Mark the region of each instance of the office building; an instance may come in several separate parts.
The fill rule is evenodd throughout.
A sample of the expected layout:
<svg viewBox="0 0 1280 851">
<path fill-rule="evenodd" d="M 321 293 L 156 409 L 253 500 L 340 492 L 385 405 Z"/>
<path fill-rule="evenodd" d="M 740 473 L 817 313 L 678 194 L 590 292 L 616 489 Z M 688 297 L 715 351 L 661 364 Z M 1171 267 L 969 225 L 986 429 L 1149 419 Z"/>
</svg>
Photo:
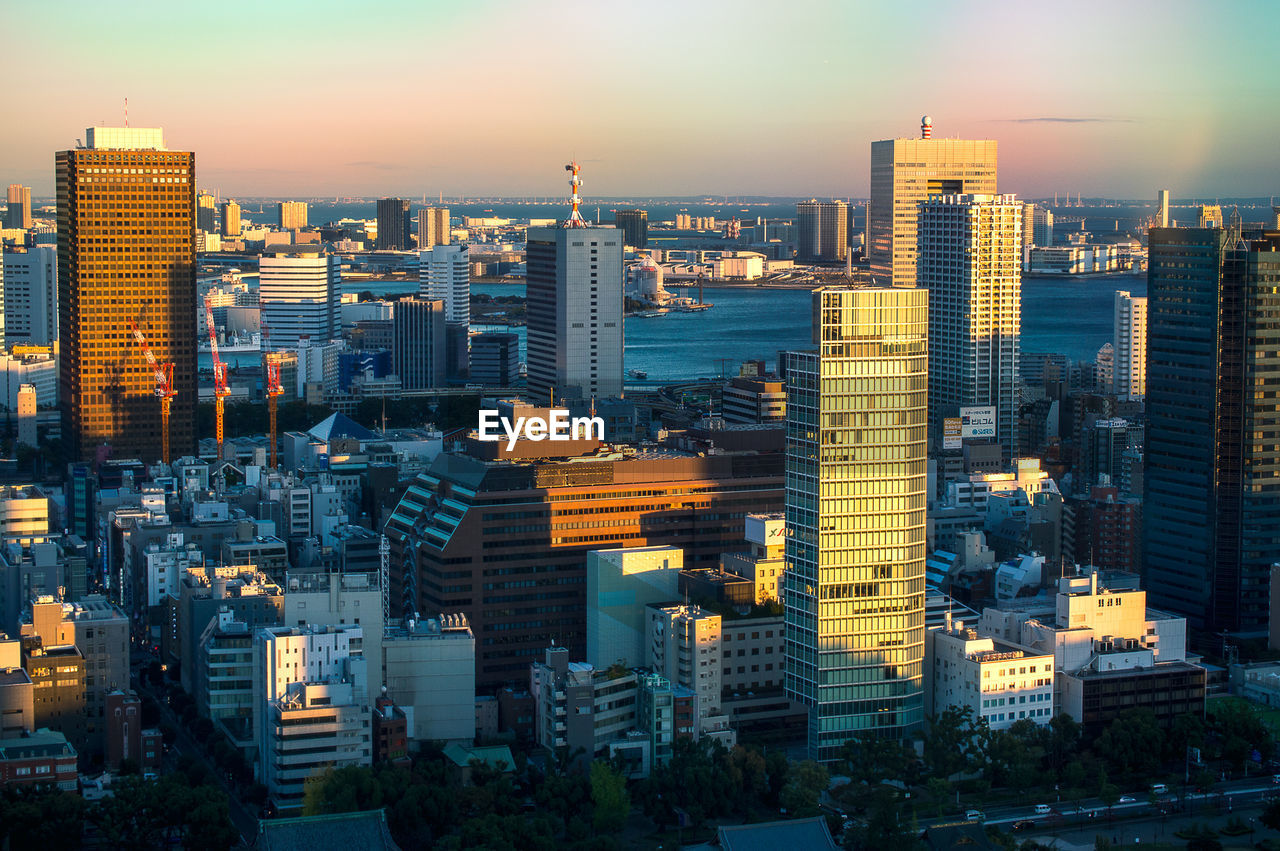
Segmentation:
<svg viewBox="0 0 1280 851">
<path fill-rule="evenodd" d="M 1222 228 L 1224 225 L 1223 211 L 1220 205 L 1203 205 L 1200 209 L 1198 224 L 1198 228 Z"/>
<path fill-rule="evenodd" d="M 269 329 L 271 347 L 277 349 L 296 348 L 304 339 L 317 344 L 323 344 L 339 337 L 339 306 L 341 291 L 340 259 L 335 255 L 325 253 L 319 246 L 297 246 L 292 248 L 265 254 L 260 258 L 259 300 L 261 320 Z"/>
<path fill-rule="evenodd" d="M 470 338 L 470 382 L 488 387 L 508 388 L 513 386 L 519 377 L 520 352 L 518 335 L 510 332 L 487 332 Z"/>
<path fill-rule="evenodd" d="M 683 552 L 675 547 L 653 546 L 590 551 L 586 556 L 586 662 L 601 670 L 617 663 L 625 668 L 646 664 L 646 605 L 675 603 L 679 599 L 677 577 L 683 565 Z"/>
<path fill-rule="evenodd" d="M 1280 411 L 1267 392 L 1256 390 L 1280 382 L 1280 360 L 1272 356 L 1280 346 L 1280 235 L 1244 239 L 1236 228 L 1151 230 L 1148 281 L 1144 558 L 1146 583 L 1157 606 L 1186 615 L 1191 627 L 1208 632 L 1262 632 L 1267 628 L 1269 567 L 1280 561 L 1280 482 L 1273 473 L 1280 460 Z"/>
<path fill-rule="evenodd" d="M 381 250 L 405 250 L 412 247 L 410 235 L 409 201 L 397 198 L 384 198 L 377 201 L 377 232 L 376 249 Z"/>
<path fill-rule="evenodd" d="M 755 584 L 753 602 L 758 604 L 781 600 L 780 590 L 783 586 L 785 573 L 785 543 L 786 537 L 785 514 L 748 514 L 745 518 L 745 539 L 751 550 L 745 552 L 724 554 L 721 561 L 722 572 L 729 573 L 750 580 Z"/>
<path fill-rule="evenodd" d="M 19 388 L 16 410 L 18 423 L 16 440 L 19 445 L 25 445 L 33 448 L 37 446 L 37 392 L 35 386 L 30 384 L 22 384 Z"/>
<path fill-rule="evenodd" d="M 443 301 L 445 313 L 445 372 L 448 379 L 462 379 L 469 376 L 470 267 L 468 247 L 464 245 L 439 245 L 420 252 L 419 273 L 419 293 L 423 298 Z"/>
<path fill-rule="evenodd" d="M 267 627 L 254 635 L 254 671 L 255 739 L 261 757 L 257 767 L 259 779 L 268 789 L 269 798 L 280 811 L 301 808 L 305 781 L 331 767 L 367 766 L 372 764 L 371 705 L 363 646 L 364 631 L 357 625 L 338 626 Z"/>
<path fill-rule="evenodd" d="M 622 233 L 611 227 L 589 227 L 579 218 L 575 226 L 570 219 L 564 226 L 529 228 L 527 240 L 527 335 L 528 389 L 537 404 L 550 404 L 559 399 L 620 396 L 623 389 L 623 297 L 624 277 Z"/>
<path fill-rule="evenodd" d="M 216 201 L 213 195 L 201 192 L 197 197 L 197 230 L 207 235 L 217 233 L 216 216 Z"/>
<path fill-rule="evenodd" d="M 475 641 L 463 614 L 432 618 L 408 618 L 388 625 L 382 640 L 381 660 L 385 694 L 411 721 L 406 730 L 409 740 L 419 742 L 456 742 L 470 744 L 476 735 Z"/>
<path fill-rule="evenodd" d="M 1054 653 L 1029 652 L 1016 644 L 984 636 L 961 621 L 953 621 L 948 612 L 944 629 L 929 629 L 926 636 L 930 686 L 926 691 L 931 699 L 926 702 L 926 710 L 932 717 L 949 709 L 971 709 L 975 719 L 982 719 L 991 730 L 1006 730 L 1018 721 L 1029 720 L 1040 726 L 1047 725 L 1054 714 Z"/>
<path fill-rule="evenodd" d="M 570 650 L 554 646 L 538 648 L 538 659 L 525 665 L 535 705 L 536 742 L 554 753 L 563 753 L 581 765 L 605 753 L 610 743 L 620 739 L 637 726 L 638 674 L 630 669 L 596 669 L 588 663 L 570 661 Z"/>
<path fill-rule="evenodd" d="M 1155 227 L 1166 228 L 1171 227 L 1170 214 L 1170 191 L 1166 189 L 1158 190 L 1158 196 L 1157 200 L 1158 208 L 1155 223 Z"/>
<path fill-rule="evenodd" d="M 27 786 L 52 785 L 63 792 L 76 793 L 79 785 L 77 771 L 78 753 L 63 733 L 45 728 L 25 732 L 17 737 L 0 739 L 0 789 L 5 790 Z"/>
<path fill-rule="evenodd" d="M 57 252 L 55 247 L 38 245 L 22 250 L 5 249 L 3 255 L 3 294 L 0 298 L 0 309 L 4 313 L 0 326 L 4 346 L 26 344 L 38 346 L 51 346 L 58 341 L 58 299 Z"/>
<path fill-rule="evenodd" d="M 306 202 L 298 201 L 285 201 L 277 203 L 278 225 L 283 230 L 302 229 L 308 227 L 308 206 Z"/>
<path fill-rule="evenodd" d="M 28 229 L 32 227 L 31 200 L 31 188 L 20 184 L 9 184 L 7 194 L 7 204 L 5 220 L 5 228 Z"/>
<path fill-rule="evenodd" d="M 622 232 L 625 245 L 639 249 L 647 247 L 648 212 L 641 209 L 630 209 L 628 210 L 616 210 L 614 214 L 614 223 L 616 228 Z"/>
<path fill-rule="evenodd" d="M 419 210 L 417 215 L 418 237 L 418 249 L 423 250 L 430 249 L 436 246 L 447 246 L 450 242 L 450 212 L 448 208 L 438 207 L 424 207 Z"/>
<path fill-rule="evenodd" d="M 846 260 L 848 248 L 848 205 L 842 201 L 820 202 L 812 198 L 811 201 L 797 203 L 797 248 L 796 261 L 801 263 L 842 262 Z"/>
<path fill-rule="evenodd" d="M 419 389 L 444 386 L 446 382 L 446 310 L 444 301 L 421 298 L 405 298 L 396 303 L 393 315 L 393 330 L 392 367 L 404 389 Z"/>
<path fill-rule="evenodd" d="M 229 200 L 221 205 L 221 235 L 225 238 L 238 238 L 241 234 L 240 206 L 233 200 Z"/>
<path fill-rule="evenodd" d="M 650 446 L 564 458 L 494 458 L 499 444 L 469 442 L 470 452 L 490 452 L 492 460 L 455 452 L 438 455 L 428 472 L 412 481 L 389 519 L 386 532 L 391 544 L 392 606 L 402 612 L 468 611 L 477 646 L 477 686 L 482 689 L 508 684 L 541 655 L 549 635 L 580 659 L 586 656 L 587 559 L 590 551 L 618 547 L 643 547 L 660 544 L 682 549 L 686 566 L 715 567 L 721 554 L 741 546 L 741 514 L 782 510 L 781 452 L 760 450 L 697 452 Z M 512 607 L 509 598 L 547 581 L 545 601 Z M 547 455 L 569 444 L 525 443 Z"/>
<path fill-rule="evenodd" d="M 1011 195 L 933 195 L 920 206 L 918 233 L 918 284 L 929 290 L 929 423 L 932 435 L 940 441 L 944 418 L 961 416 L 961 409 L 973 406 L 995 408 L 995 439 L 1002 445 L 1007 460 L 1016 457 L 1021 378 L 1019 374 L 1021 319 L 1021 243 L 1022 205 Z"/>
<path fill-rule="evenodd" d="M 822 288 L 813 293 L 814 338 L 818 351 L 786 353 L 788 394 L 786 519 L 788 567 L 783 595 L 787 631 L 786 694 L 809 709 L 809 758 L 833 761 L 849 737 L 865 735 L 906 738 L 922 723 L 928 363 L 928 292 L 914 288 Z"/>
<path fill-rule="evenodd" d="M 19 642 L 8 641 L 0 643 L 8 647 L 0 647 L 0 656 L 7 655 L 11 658 L 0 658 L 0 741 L 34 730 L 34 691 L 32 681 L 21 665 Z"/>
<path fill-rule="evenodd" d="M 1030 237 L 1032 245 L 1039 247 L 1052 247 L 1054 242 L 1054 219 L 1053 212 L 1046 208 L 1036 207 L 1033 213 L 1032 222 L 1032 233 Z M 1024 234 L 1024 246 L 1026 243 L 1026 239 Z"/>
<path fill-rule="evenodd" d="M 650 605 L 642 609 L 646 623 L 646 652 L 644 664 L 648 669 L 672 682 L 693 690 L 697 697 L 697 717 L 706 719 L 721 714 L 723 673 L 722 669 L 723 657 L 720 615 L 693 605 Z"/>
<path fill-rule="evenodd" d="M 1114 299 L 1113 338 L 1114 346 L 1114 381 L 1112 392 L 1124 400 L 1140 400 L 1145 396 L 1147 336 L 1147 297 L 1134 297 L 1127 291 L 1116 291 Z"/>
<path fill-rule="evenodd" d="M 785 422 L 786 404 L 785 382 L 776 377 L 758 376 L 734 376 L 722 388 L 721 414 L 727 422 L 762 424 Z"/>
<path fill-rule="evenodd" d="M 158 363 L 173 363 L 169 439 L 172 457 L 195 453 L 196 347 L 193 318 L 196 314 L 195 263 L 195 200 L 194 153 L 165 150 L 160 129 L 134 128 L 89 128 L 85 147 L 56 154 L 58 213 L 58 293 L 62 437 L 71 460 L 88 460 L 106 443 L 115 457 L 152 461 L 160 457 L 162 423 L 155 374 L 129 332 L 136 321 Z M 135 234 L 124 244 L 110 244 L 125 229 Z"/>
<path fill-rule="evenodd" d="M 913 286 L 917 275 L 917 231 L 919 204 L 932 195 L 978 194 L 995 195 L 997 188 L 997 142 L 992 140 L 933 139 L 931 119 L 927 115 L 922 121 L 921 138 L 878 141 L 872 143 L 867 249 L 872 272 L 878 282 L 898 286 Z"/>
<path fill-rule="evenodd" d="M 376 572 L 340 573 L 335 570 L 317 571 L 294 570 L 287 574 L 283 604 L 282 624 L 317 627 L 355 625 L 365 630 L 362 645 L 366 656 L 370 661 L 366 682 L 371 696 L 380 693 L 382 682 L 382 661 L 381 646 L 384 629 L 380 575 Z"/>
</svg>

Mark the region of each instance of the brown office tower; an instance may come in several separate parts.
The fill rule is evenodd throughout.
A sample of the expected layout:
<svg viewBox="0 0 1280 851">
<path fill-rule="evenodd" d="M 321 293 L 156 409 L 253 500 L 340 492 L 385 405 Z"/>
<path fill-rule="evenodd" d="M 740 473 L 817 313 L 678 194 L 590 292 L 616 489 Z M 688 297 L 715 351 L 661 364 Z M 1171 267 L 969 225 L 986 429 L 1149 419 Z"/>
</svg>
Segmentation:
<svg viewBox="0 0 1280 851">
<path fill-rule="evenodd" d="M 405 613 L 465 612 L 476 639 L 476 687 L 486 690 L 527 680 L 529 664 L 541 657 L 549 643 L 569 649 L 571 659 L 586 658 L 586 555 L 591 550 L 666 545 L 683 548 L 685 567 L 716 567 L 722 553 L 743 549 L 743 517 L 750 513 L 781 511 L 783 500 L 782 428 L 730 426 L 722 430 L 684 433 L 673 445 L 616 448 L 584 444 L 520 441 L 510 454 L 503 444 L 468 439 L 466 452 L 444 453 L 407 490 L 384 529 L 391 543 L 392 602 Z M 544 414 L 547 409 L 519 409 L 502 415 Z"/>
<path fill-rule="evenodd" d="M 89 460 L 106 444 L 112 457 L 154 461 L 162 456 L 161 405 L 155 375 L 131 330 L 135 321 L 159 364 L 173 363 L 173 395 L 169 426 L 172 458 L 195 451 L 194 416 L 196 402 L 195 185 L 194 153 L 165 150 L 160 128 L 88 128 L 84 147 L 56 153 L 61 404 L 63 437 L 72 459 Z"/>
</svg>

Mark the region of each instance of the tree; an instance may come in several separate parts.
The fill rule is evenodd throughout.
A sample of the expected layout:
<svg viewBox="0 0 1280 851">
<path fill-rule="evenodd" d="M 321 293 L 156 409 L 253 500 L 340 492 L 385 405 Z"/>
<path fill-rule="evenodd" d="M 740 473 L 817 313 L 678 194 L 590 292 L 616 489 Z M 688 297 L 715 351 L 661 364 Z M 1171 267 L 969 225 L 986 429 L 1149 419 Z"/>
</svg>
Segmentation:
<svg viewBox="0 0 1280 851">
<path fill-rule="evenodd" d="M 788 815 L 794 817 L 807 817 L 816 815 L 821 793 L 828 788 L 830 777 L 828 770 L 820 764 L 812 760 L 805 760 L 793 764 L 789 773 L 787 783 L 781 792 L 781 802 Z"/>
<path fill-rule="evenodd" d="M 44 851 L 67 851 L 81 847 L 87 807 L 80 795 L 48 787 L 9 788 L 0 795 L 0 847 L 14 848 L 38 848 Z"/>
<path fill-rule="evenodd" d="M 591 799 L 593 804 L 594 827 L 597 833 L 606 834 L 614 834 L 621 830 L 626 821 L 630 811 L 630 804 L 626 788 L 626 780 L 621 774 L 606 762 L 599 760 L 592 762 L 590 770 Z"/>
<path fill-rule="evenodd" d="M 1105 767 L 1099 769 L 1099 773 L 1097 781 L 1098 787 L 1098 797 L 1109 809 L 1115 805 L 1118 801 L 1120 794 L 1118 787 L 1110 782 Z"/>
<path fill-rule="evenodd" d="M 924 759 L 930 774 L 950 778 L 958 773 L 980 770 L 985 767 L 986 759 L 985 749 L 989 739 L 989 728 L 985 719 L 975 716 L 972 707 L 949 706 L 940 714 L 931 718 L 928 730 L 924 738 Z"/>
<path fill-rule="evenodd" d="M 1136 776 L 1148 777 L 1159 771 L 1165 736 L 1154 714 L 1150 709 L 1144 707 L 1125 710 L 1110 723 L 1099 738 L 1095 746 L 1097 751 L 1111 766 L 1119 771 L 1127 771 Z"/>
<path fill-rule="evenodd" d="M 1271 830 L 1280 830 L 1280 799 L 1276 799 L 1271 802 L 1263 811 L 1259 818 L 1262 823 Z"/>
</svg>

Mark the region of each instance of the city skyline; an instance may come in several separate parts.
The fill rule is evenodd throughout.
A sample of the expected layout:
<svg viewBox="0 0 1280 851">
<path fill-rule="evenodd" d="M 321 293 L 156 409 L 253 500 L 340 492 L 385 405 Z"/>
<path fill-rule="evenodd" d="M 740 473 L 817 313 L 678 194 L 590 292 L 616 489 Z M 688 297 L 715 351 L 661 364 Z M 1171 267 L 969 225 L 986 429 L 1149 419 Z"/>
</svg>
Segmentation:
<svg viewBox="0 0 1280 851">
<path fill-rule="evenodd" d="M 283 4 L 256 11 L 248 28 L 230 3 L 215 20 L 200 19 L 201 40 L 182 44 L 162 36 L 182 22 L 143 14 L 139 26 L 119 31 L 108 13 L 88 5 L 59 21 L 59 40 L 23 39 L 8 56 L 6 79 L 28 96 L 12 108 L 6 177 L 47 198 L 53 186 L 51 151 L 69 148 L 89 123 L 120 124 L 126 96 L 133 126 L 162 126 L 175 146 L 200 153 L 199 181 L 227 196 L 424 195 L 555 195 L 554 166 L 577 154 L 588 177 L 585 196 L 749 194 L 859 198 L 867 195 L 869 145 L 875 140 L 916 137 L 919 115 L 932 114 L 938 138 L 997 139 L 1001 146 L 1001 191 L 1034 198 L 1055 192 L 1143 199 L 1165 185 L 1181 196 L 1265 192 L 1280 156 L 1268 141 L 1280 128 L 1280 117 L 1260 107 L 1280 93 L 1266 72 L 1265 25 L 1244 29 L 1191 4 L 1080 5 L 1051 11 L 995 1 L 962 7 L 923 2 L 888 8 L 809 3 L 780 17 L 762 6 L 660 4 L 645 23 L 626 10 L 575 3 L 532 6 L 383 4 L 355 19 L 336 6 Z M 424 94 L 412 74 L 370 87 L 368 71 L 389 57 L 424 53 L 452 72 L 452 82 Z M 13 32 L 37 32 L 53 24 L 41 8 L 9 6 L 0 17 Z M 1045 33 L 1071 31 L 1104 14 L 1108 27 L 1088 27 L 1088 43 L 1045 46 Z M 1229 41 L 1237 66 L 1225 68 L 1195 60 Z M 1243 4 L 1235 15 L 1262 21 L 1278 13 L 1261 4 Z M 692 52 L 674 33 L 714 32 Z M 289 96 L 272 96 L 272 88 L 287 70 Z M 639 71 L 621 77 L 599 71 L 628 65 Z M 692 89 L 729 97 L 691 97 Z M 904 39 L 922 48 L 903 52 Z"/>
</svg>

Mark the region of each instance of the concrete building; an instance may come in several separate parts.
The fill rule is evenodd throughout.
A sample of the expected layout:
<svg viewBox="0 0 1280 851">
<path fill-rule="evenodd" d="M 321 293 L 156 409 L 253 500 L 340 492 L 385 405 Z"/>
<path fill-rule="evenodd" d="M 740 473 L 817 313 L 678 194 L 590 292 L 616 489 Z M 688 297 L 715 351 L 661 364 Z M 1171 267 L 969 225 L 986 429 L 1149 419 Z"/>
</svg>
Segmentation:
<svg viewBox="0 0 1280 851">
<path fill-rule="evenodd" d="M 376 249 L 381 250 L 405 250 L 412 247 L 410 229 L 410 201 L 397 198 L 384 198 L 377 201 L 377 228 Z"/>
<path fill-rule="evenodd" d="M 280 811 L 301 808 L 305 781 L 328 767 L 365 766 L 372 764 L 371 706 L 361 627 L 350 625 L 335 627 L 270 627 L 260 630 L 254 638 L 254 672 L 255 737 L 261 757 L 257 768 L 260 781 L 266 785 L 271 800 Z"/>
<path fill-rule="evenodd" d="M 277 215 L 279 228 L 286 230 L 302 229 L 308 227 L 308 204 L 303 201 L 285 201 L 277 203 Z"/>
<path fill-rule="evenodd" d="M 490 332 L 473 336 L 470 341 L 470 382 L 488 387 L 512 387 L 520 377 L 519 368 L 520 358 L 519 337 L 516 333 L 502 332 Z"/>
<path fill-rule="evenodd" d="M 56 248 L 37 244 L 24 250 L 5 249 L 3 255 L 3 339 L 6 346 L 21 344 L 50 347 L 58 341 L 58 289 Z"/>
<path fill-rule="evenodd" d="M 16 411 L 18 406 L 18 395 L 25 385 L 35 387 L 37 407 L 51 408 L 57 405 L 59 397 L 59 364 L 47 348 L 33 352 L 19 348 L 15 350 L 22 354 L 12 355 L 0 354 L 0 404 L 11 411 Z"/>
<path fill-rule="evenodd" d="M 614 223 L 616 228 L 622 232 L 625 245 L 639 249 L 647 247 L 648 216 L 647 211 L 640 209 L 614 210 Z"/>
<path fill-rule="evenodd" d="M 976 630 L 948 617 L 946 627 L 926 632 L 926 658 L 929 662 L 930 698 L 926 700 L 926 712 L 933 716 L 951 708 L 969 708 L 993 730 L 1007 729 L 1017 721 L 1030 720 L 1040 726 L 1047 725 L 1054 714 L 1054 657 L 1052 653 L 1036 653 L 1011 643 L 980 636 Z"/>
<path fill-rule="evenodd" d="M 1141 400 L 1145 397 L 1147 334 L 1147 297 L 1133 297 L 1128 291 L 1116 291 L 1114 305 L 1113 336 L 1115 351 L 1114 383 L 1112 391 L 1124 400 Z"/>
<path fill-rule="evenodd" d="M 385 693 L 405 715 L 409 740 L 422 743 L 435 741 L 470 743 L 476 736 L 475 641 L 464 615 L 446 615 L 442 618 L 410 618 L 388 625 L 382 640 L 382 662 Z"/>
<path fill-rule="evenodd" d="M 527 334 L 528 388 L 536 404 L 548 404 L 570 396 L 603 398 L 623 395 L 623 234 L 611 227 L 581 227 L 528 228 L 527 237 Z"/>
<path fill-rule="evenodd" d="M 61 432 L 69 460 L 92 460 L 103 444 L 110 444 L 113 457 L 158 460 L 163 443 L 155 374 L 129 337 L 130 323 L 135 321 L 158 362 L 174 364 L 168 440 L 173 457 L 195 453 L 196 335 L 191 332 L 196 305 L 194 152 L 167 150 L 158 128 L 88 128 L 85 146 L 55 154 L 58 215 L 59 398 L 63 400 Z M 128 229 L 134 237 L 122 245 L 109 242 Z"/>
<path fill-rule="evenodd" d="M 917 283 L 929 290 L 929 423 L 931 436 L 940 443 L 944 418 L 960 416 L 965 407 L 995 407 L 996 440 L 1003 446 L 1006 458 L 1016 457 L 1019 407 L 1022 389 L 1019 371 L 1021 336 L 1021 280 L 1020 276 L 1021 206 L 1012 195 L 933 195 L 919 207 Z"/>
<path fill-rule="evenodd" d="M 31 540 L 50 533 L 50 499 L 41 487 L 34 485 L 27 486 L 0 487 L 0 543 Z"/>
<path fill-rule="evenodd" d="M 86 663 L 83 655 L 74 644 L 57 646 L 44 646 L 39 639 L 24 640 L 23 667 L 31 678 L 33 693 L 33 724 L 36 729 L 48 728 L 63 734 L 78 752 L 87 750 L 92 744 L 101 749 L 101 728 L 94 724 L 92 728 L 86 709 Z"/>
<path fill-rule="evenodd" d="M 810 709 L 808 755 L 818 761 L 833 761 L 850 736 L 866 734 L 905 738 L 922 722 L 926 476 L 926 409 L 928 385 L 928 293 L 921 289 L 877 287 L 828 287 L 813 293 L 814 337 L 819 351 L 787 353 L 788 433 L 786 512 L 788 570 L 783 595 L 788 633 L 786 681 L 787 695 Z M 819 442 L 818 423 L 825 424 Z"/>
<path fill-rule="evenodd" d="M 648 642 L 647 605 L 678 602 L 678 576 L 684 562 L 682 549 L 666 546 L 654 546 L 591 551 L 586 555 L 586 661 L 600 670 L 616 663 L 629 668 L 646 664 Z"/>
<path fill-rule="evenodd" d="M 785 422 L 786 412 L 786 397 L 785 382 L 778 378 L 749 376 L 735 376 L 722 389 L 722 399 L 721 414 L 727 422 L 764 424 Z"/>
<path fill-rule="evenodd" d="M 241 236 L 240 206 L 233 200 L 228 200 L 221 205 L 221 236 L 225 238 L 235 238 Z"/>
<path fill-rule="evenodd" d="M 16 440 L 18 445 L 24 445 L 33 448 L 37 446 L 37 392 L 35 386 L 30 384 L 22 384 L 19 389 L 17 411 L 18 424 Z"/>
<path fill-rule="evenodd" d="M 419 295 L 425 299 L 443 302 L 446 323 L 466 325 L 470 323 L 470 271 L 468 246 L 463 245 L 444 245 L 420 251 L 419 270 Z"/>
<path fill-rule="evenodd" d="M 450 244 L 450 213 L 449 208 L 437 207 L 426 207 L 419 209 L 417 215 L 417 222 L 418 246 L 420 250 L 430 249 L 436 246 L 446 246 Z"/>
<path fill-rule="evenodd" d="M 651 605 L 644 607 L 647 626 L 645 667 L 674 683 L 690 688 L 696 693 L 698 719 L 705 719 L 721 715 L 722 673 L 721 616 L 694 605 Z"/>
<path fill-rule="evenodd" d="M 1262 388 L 1280 381 L 1280 360 L 1272 355 L 1280 346 L 1280 297 L 1272 271 L 1280 259 L 1280 233 L 1244 236 L 1236 225 L 1227 229 L 1177 228 L 1151 231 L 1148 282 L 1148 342 L 1144 476 L 1144 574 L 1154 603 L 1187 616 L 1192 626 L 1206 634 L 1226 632 L 1264 635 L 1269 623 L 1268 595 L 1271 566 L 1280 561 L 1280 489 L 1273 472 L 1280 463 L 1280 409 Z"/>
<path fill-rule="evenodd" d="M 278 583 L 248 561 L 226 562 L 224 564 L 241 566 L 205 566 L 188 569 L 180 575 L 176 589 L 171 591 L 168 600 L 168 621 L 162 634 L 161 662 L 179 667 L 181 687 L 196 698 L 198 706 L 208 702 L 200 697 L 206 666 L 199 658 L 200 648 L 207 642 L 210 626 L 218 624 L 225 609 L 226 621 L 243 623 L 250 634 L 257 627 L 283 624 L 283 593 Z M 282 568 L 278 574 L 283 582 L 284 572 Z"/>
<path fill-rule="evenodd" d="M 0 740 L 12 738 L 35 730 L 34 697 L 33 684 L 28 674 L 21 666 L 21 660 L 17 642 L 3 642 L 13 647 L 13 655 L 19 658 L 0 659 Z M 5 652 L 0 647 L 0 656 Z"/>
<path fill-rule="evenodd" d="M 977 194 L 994 195 L 997 190 L 997 143 L 993 140 L 933 139 L 931 118 L 924 116 L 919 139 L 897 139 L 873 142 L 871 147 L 870 196 L 867 223 L 867 250 L 872 272 L 878 283 L 906 286 L 914 285 L 917 278 L 917 230 L 920 204 L 933 195 Z"/>
<path fill-rule="evenodd" d="M 811 201 L 797 203 L 797 248 L 796 261 L 800 263 L 841 262 L 846 261 L 849 248 L 848 233 L 848 205 L 842 201 L 820 202 L 812 198 Z"/>
<path fill-rule="evenodd" d="M 260 259 L 259 299 L 262 323 L 270 328 L 270 346 L 279 349 L 296 348 L 305 339 L 320 345 L 339 337 L 339 308 L 341 285 L 340 259 L 335 255 L 327 254 L 318 246 L 300 246 L 292 249 L 265 254 Z"/>
<path fill-rule="evenodd" d="M 290 571 L 286 576 L 282 621 L 285 626 L 339 627 L 355 625 L 365 630 L 362 640 L 365 658 L 371 660 L 366 677 L 370 696 L 380 694 L 383 683 L 380 650 L 384 629 L 381 586 L 378 573 L 351 573 Z"/>
<path fill-rule="evenodd" d="M 393 330 L 392 368 L 400 378 L 403 389 L 421 389 L 445 386 L 447 376 L 447 339 L 446 310 L 444 301 L 419 298 L 405 298 L 396 303 L 393 319 Z"/>
<path fill-rule="evenodd" d="M 124 760 L 131 760 L 141 771 L 155 771 L 159 767 L 162 754 L 160 730 L 153 728 L 144 729 L 142 721 L 142 703 L 136 692 L 117 689 L 106 694 L 105 731 L 105 765 L 111 771 L 119 770 Z"/>
<path fill-rule="evenodd" d="M 0 789 L 40 785 L 52 785 L 64 792 L 76 792 L 78 786 L 77 763 L 79 754 L 63 733 L 48 729 L 38 729 L 14 738 L 0 739 Z"/>
<path fill-rule="evenodd" d="M 1170 215 L 1170 191 L 1166 189 L 1158 190 L 1157 203 L 1157 210 L 1155 226 L 1161 228 L 1167 228 L 1171 226 Z"/>
<path fill-rule="evenodd" d="M 605 753 L 610 743 L 621 739 L 636 726 L 639 677 L 635 671 L 620 667 L 598 670 L 586 663 L 569 661 L 569 651 L 561 646 L 544 649 L 544 661 L 532 663 L 530 671 L 530 690 L 536 701 L 536 727 L 538 744 L 554 753 L 565 753 L 581 764 Z"/>
<path fill-rule="evenodd" d="M 7 191 L 7 204 L 5 220 L 5 228 L 29 230 L 33 224 L 31 209 L 31 187 L 19 184 L 9 184 Z"/>
<path fill-rule="evenodd" d="M 786 528 L 784 513 L 770 514 L 748 514 L 745 519 L 745 538 L 751 549 L 746 553 L 725 553 L 721 560 L 721 570 L 750 580 L 755 584 L 755 602 L 761 604 L 771 600 L 780 601 L 786 568 L 785 555 Z"/>
</svg>

